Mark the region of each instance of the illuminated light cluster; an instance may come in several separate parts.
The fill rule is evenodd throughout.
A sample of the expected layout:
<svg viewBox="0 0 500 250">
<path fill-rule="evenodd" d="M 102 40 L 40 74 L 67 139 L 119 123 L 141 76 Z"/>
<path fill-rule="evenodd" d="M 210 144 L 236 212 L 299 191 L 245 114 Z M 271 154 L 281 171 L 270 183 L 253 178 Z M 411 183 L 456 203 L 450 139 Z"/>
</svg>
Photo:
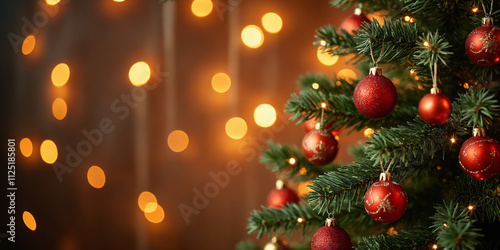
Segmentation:
<svg viewBox="0 0 500 250">
<path fill-rule="evenodd" d="M 131 83 L 135 86 L 141 86 L 145 84 L 145 83 L 149 81 L 151 75 L 151 71 L 149 66 L 146 62 L 140 61 L 132 65 L 129 71 L 129 79 Z"/>
<path fill-rule="evenodd" d="M 231 85 L 231 80 L 229 76 L 227 74 L 223 73 L 218 73 L 213 76 L 211 82 L 213 90 L 219 93 L 224 93 L 228 91 L 230 89 Z"/>
<path fill-rule="evenodd" d="M 30 212 L 26 211 L 24 211 L 22 216 L 24 224 L 31 230 L 34 231 L 36 230 L 36 221 L 34 217 Z"/>
<path fill-rule="evenodd" d="M 413 23 L 414 22 L 414 18 L 407 15 L 407 16 L 404 17 L 404 20 L 407 22 Z"/>
<path fill-rule="evenodd" d="M 155 210 L 151 212 L 145 212 L 145 216 L 150 222 L 155 223 L 159 223 L 163 221 L 164 220 L 165 214 L 163 209 L 158 203 Z"/>
<path fill-rule="evenodd" d="M 28 138 L 23 138 L 20 142 L 20 146 L 19 144 L 20 150 L 22 155 L 26 157 L 30 157 L 32 155 L 33 149 L 33 145 L 30 139 Z"/>
<path fill-rule="evenodd" d="M 106 181 L 105 173 L 104 172 L 100 167 L 96 166 L 91 166 L 93 167 L 90 167 L 87 173 L 87 179 L 90 185 L 95 188 L 98 189 L 102 188 L 104 185 Z"/>
<path fill-rule="evenodd" d="M 29 54 L 33 51 L 36 44 L 36 40 L 34 36 L 32 35 L 28 35 L 23 42 L 21 49 L 21 50 L 24 55 L 28 55 Z"/>
<path fill-rule="evenodd" d="M 241 33 L 241 38 L 243 42 L 247 47 L 252 48 L 257 48 L 261 46 L 263 44 L 264 40 L 264 36 L 263 32 L 260 27 L 259 27 L 255 25 L 249 25 L 244 28 L 243 29 Z"/>
<path fill-rule="evenodd" d="M 144 191 L 139 195 L 138 202 L 139 207 L 144 213 L 147 220 L 153 223 L 158 223 L 162 222 L 165 216 L 163 208 L 157 203 L 157 200 L 155 195 L 148 191 Z"/>
<path fill-rule="evenodd" d="M 299 173 L 301 175 L 306 175 L 307 173 L 307 169 L 305 167 L 301 167 L 303 168 L 300 168 Z"/>
<path fill-rule="evenodd" d="M 41 157 L 43 161 L 49 164 L 51 164 L 55 162 L 57 160 L 58 156 L 58 152 L 56 144 L 51 140 L 44 140 L 41 145 L 40 150 Z"/>
<path fill-rule="evenodd" d="M 167 142 L 170 149 L 175 152 L 181 152 L 185 150 L 189 144 L 189 138 L 187 134 L 184 131 L 180 130 L 173 130 L 168 136 Z"/>
<path fill-rule="evenodd" d="M 234 117 L 229 119 L 226 123 L 225 128 L 226 133 L 230 138 L 235 139 L 240 139 L 244 137 L 247 131 L 247 125 L 244 119 L 243 119 L 239 117 Z"/>
<path fill-rule="evenodd" d="M 65 85 L 69 79 L 70 75 L 70 71 L 69 66 L 65 63 L 60 63 L 54 67 L 51 74 L 51 78 L 53 85 L 57 87 L 61 87 Z"/>
<path fill-rule="evenodd" d="M 198 17 L 204 17 L 210 14 L 213 9 L 213 4 L 211 0 L 194 0 L 191 5 L 191 10 L 194 15 Z"/>
<path fill-rule="evenodd" d="M 112 0 L 115 2 L 124 2 L 124 0 Z"/>
<path fill-rule="evenodd" d="M 292 157 L 288 159 L 289 164 L 291 165 L 295 165 L 296 161 L 296 159 Z"/>
<path fill-rule="evenodd" d="M 352 84 L 353 82 L 353 80 L 357 79 L 357 75 L 353 70 L 349 69 L 341 69 L 337 74 L 337 78 L 341 78 L 346 80 L 348 83 Z"/>
<path fill-rule="evenodd" d="M 371 138 L 374 133 L 374 130 L 371 128 L 366 128 L 364 131 L 364 136 L 367 138 Z"/>
<path fill-rule="evenodd" d="M 63 98 L 56 98 L 53 103 L 52 105 L 52 109 L 53 115 L 57 120 L 61 120 L 65 118 L 67 114 L 67 105 Z"/>
<path fill-rule="evenodd" d="M 319 90 L 319 84 L 315 82 L 316 83 L 312 83 L 312 88 L 317 90 L 318 88 Z"/>
<path fill-rule="evenodd" d="M 277 33 L 282 29 L 283 23 L 283 22 L 280 16 L 277 14 L 273 12 L 269 12 L 265 14 L 264 14 L 261 21 L 262 21 L 262 25 L 265 30 L 270 33 Z"/>
<path fill-rule="evenodd" d="M 456 141 L 456 140 L 453 136 L 450 140 L 451 143 L 455 143 Z"/>
<path fill-rule="evenodd" d="M 254 111 L 254 119 L 257 125 L 261 127 L 268 127 L 272 126 L 275 122 L 277 118 L 277 115 L 275 110 L 273 106 L 268 104 L 260 104 Z"/>
<path fill-rule="evenodd" d="M 334 65 L 338 60 L 339 58 L 339 56 L 335 55 L 331 55 L 330 53 L 326 52 L 324 48 L 322 47 L 318 47 L 317 52 L 317 57 L 318 59 L 323 65 L 330 66 Z"/>
<path fill-rule="evenodd" d="M 61 1 L 59 0 L 46 0 L 46 3 L 49 5 L 55 5 L 59 3 Z"/>
<path fill-rule="evenodd" d="M 469 84 L 468 83 L 464 83 L 463 85 L 464 89 L 468 89 L 469 88 Z"/>
</svg>

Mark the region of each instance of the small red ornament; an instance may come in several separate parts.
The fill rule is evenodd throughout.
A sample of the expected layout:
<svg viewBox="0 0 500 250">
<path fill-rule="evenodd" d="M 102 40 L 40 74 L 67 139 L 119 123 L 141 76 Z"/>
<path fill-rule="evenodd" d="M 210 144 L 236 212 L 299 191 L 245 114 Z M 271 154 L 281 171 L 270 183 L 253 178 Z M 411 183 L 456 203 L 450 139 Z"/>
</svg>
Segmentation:
<svg viewBox="0 0 500 250">
<path fill-rule="evenodd" d="M 370 217 L 376 221 L 384 223 L 390 223 L 399 219 L 405 212 L 407 205 L 407 195 L 404 189 L 397 183 L 390 180 L 390 173 L 381 173 L 381 179 L 370 186 L 365 195 L 364 200 L 365 209 Z"/>
<path fill-rule="evenodd" d="M 482 21 L 482 25 L 472 31 L 469 35 L 466 40 L 465 47 L 467 54 L 471 61 L 481 66 L 487 67 L 492 66 L 500 62 L 500 49 L 499 45 L 500 39 L 500 28 L 493 25 L 493 19 L 490 17 L 485 17 Z"/>
<path fill-rule="evenodd" d="M 319 165 L 323 165 L 329 163 L 334 159 L 337 154 L 338 150 L 338 143 L 334 136 L 325 129 L 317 129 L 309 132 L 305 135 L 302 141 L 302 151 L 306 159 L 311 163 Z"/>
<path fill-rule="evenodd" d="M 484 129 L 480 128 L 475 128 L 473 137 L 470 138 L 464 142 L 460 150 L 459 157 L 459 162 L 463 171 L 471 177 L 480 180 L 485 180 L 494 176 L 500 172 L 500 144 L 491 137 L 485 136 Z"/>
<path fill-rule="evenodd" d="M 343 20 L 339 27 L 341 29 L 347 30 L 349 34 L 353 35 L 355 30 L 356 31 L 360 30 L 360 29 L 364 22 L 371 23 L 369 19 L 365 16 L 363 15 L 361 10 L 360 8 L 356 8 L 355 10 L 355 14 L 350 16 Z"/>
<path fill-rule="evenodd" d="M 445 95 L 440 93 L 437 89 L 433 88 L 430 94 L 425 95 L 421 100 L 418 107 L 419 113 L 423 121 L 433 125 L 441 125 L 447 122 L 450 117 L 452 109 L 452 104 L 449 98 Z"/>
<path fill-rule="evenodd" d="M 348 233 L 342 228 L 337 225 L 335 219 L 330 219 L 330 218 L 326 220 L 326 225 L 318 229 L 314 234 L 311 241 L 311 250 L 352 250 L 352 244 L 351 239 Z"/>
<path fill-rule="evenodd" d="M 268 207 L 281 208 L 289 203 L 298 203 L 300 199 L 296 192 L 291 189 L 287 188 L 283 180 L 277 180 L 276 183 L 276 188 L 272 190 L 269 194 L 267 198 L 267 205 Z"/>
<path fill-rule="evenodd" d="M 369 118 L 376 119 L 386 116 L 394 110 L 397 102 L 397 92 L 395 86 L 389 79 L 382 75 L 382 70 L 378 67 L 370 68 L 370 73 L 359 82 L 355 88 L 353 96 L 354 105 L 360 113 Z"/>
<path fill-rule="evenodd" d="M 314 119 L 310 119 L 303 123 L 304 128 L 306 132 L 313 131 L 311 130 L 319 129 L 321 124 L 320 125 L 320 120 L 316 118 L 317 119 L 312 118 Z M 334 125 L 335 121 L 333 119 L 332 121 L 324 125 L 325 129 L 330 130 L 330 128 Z M 339 129 L 333 130 L 330 131 L 331 134 L 334 135 L 334 136 L 339 134 L 341 129 L 340 127 Z"/>
</svg>

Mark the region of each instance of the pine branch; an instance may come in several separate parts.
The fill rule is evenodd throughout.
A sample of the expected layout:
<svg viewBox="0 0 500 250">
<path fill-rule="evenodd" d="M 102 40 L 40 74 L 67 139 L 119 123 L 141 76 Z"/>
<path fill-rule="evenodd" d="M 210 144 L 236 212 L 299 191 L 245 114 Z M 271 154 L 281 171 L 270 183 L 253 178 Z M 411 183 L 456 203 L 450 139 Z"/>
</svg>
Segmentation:
<svg viewBox="0 0 500 250">
<path fill-rule="evenodd" d="M 366 250 L 374 250 L 405 249 L 431 249 L 431 242 L 432 236 L 430 232 L 426 230 L 400 230 L 397 235 L 388 235 L 382 234 L 377 236 L 363 237 L 363 242 L 358 243 L 355 249 Z"/>
<path fill-rule="evenodd" d="M 372 13 L 381 10 L 398 10 L 398 12 L 401 8 L 399 1 L 391 0 L 331 0 L 330 3 L 332 7 L 345 10 L 353 5 L 358 3 L 363 4 L 363 8 L 362 9 L 366 12 Z"/>
<path fill-rule="evenodd" d="M 479 90 L 469 89 L 469 91 L 464 94 L 461 94 L 460 96 L 462 108 L 462 121 L 466 123 L 470 127 L 482 127 L 486 129 L 491 125 L 493 119 L 499 117 L 500 107 L 498 101 L 494 95 L 490 93 L 484 88 Z"/>
<path fill-rule="evenodd" d="M 314 74 L 310 73 L 308 74 L 300 76 L 298 82 L 298 89 L 301 90 L 311 91 L 315 90 L 326 94 L 330 93 L 341 94 L 352 94 L 354 90 L 355 85 L 348 81 L 342 78 L 336 79 L 336 84 L 332 84 L 331 79 L 324 74 Z M 317 83 L 318 88 L 316 89 L 312 88 L 314 83 Z"/>
<path fill-rule="evenodd" d="M 334 26 L 328 25 L 320 28 L 315 36 L 315 38 L 318 40 L 313 43 L 316 46 L 323 46 L 324 53 L 329 53 L 332 55 L 345 55 L 355 53 L 357 53 L 356 46 L 356 41 L 354 40 L 354 36 L 345 31 L 341 31 L 341 33 L 338 33 Z M 324 41 L 324 44 L 321 43 Z"/>
<path fill-rule="evenodd" d="M 249 229 L 248 234 L 258 232 L 258 238 L 261 238 L 263 234 L 274 235 L 281 235 L 288 231 L 290 235 L 295 230 L 296 230 L 303 235 L 309 234 L 314 230 L 324 225 L 324 217 L 320 217 L 308 205 L 302 206 L 295 204 L 288 204 L 288 207 L 283 207 L 280 209 L 262 207 L 262 211 L 254 210 L 251 215 L 248 221 L 247 229 Z M 298 218 L 303 218 L 302 222 L 298 222 Z"/>
</svg>

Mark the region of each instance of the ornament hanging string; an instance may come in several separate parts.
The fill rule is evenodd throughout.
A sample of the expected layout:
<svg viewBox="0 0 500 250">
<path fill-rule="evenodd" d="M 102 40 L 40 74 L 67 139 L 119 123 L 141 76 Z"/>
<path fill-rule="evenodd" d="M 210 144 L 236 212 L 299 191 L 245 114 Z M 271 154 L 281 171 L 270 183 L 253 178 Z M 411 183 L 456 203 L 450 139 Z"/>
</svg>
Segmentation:
<svg viewBox="0 0 500 250">
<path fill-rule="evenodd" d="M 490 9 L 489 13 L 487 13 L 486 8 L 484 4 L 484 2 L 485 1 L 481 0 L 481 2 L 483 9 L 484 12 L 486 17 L 487 17 L 491 16 L 493 7 L 493 3 L 494 1 L 492 0 L 491 3 Z"/>
<path fill-rule="evenodd" d="M 379 66 L 378 65 L 378 63 L 381 59 L 384 52 L 384 42 L 382 39 L 382 46 L 381 51 L 377 60 L 374 59 L 373 51 L 372 46 L 372 38 L 370 38 L 369 41 L 370 54 L 375 67 Z"/>
<path fill-rule="evenodd" d="M 389 166 L 386 171 L 383 166 L 383 161 L 381 157 L 380 159 L 380 165 L 382 172 L 387 174 L 388 172 L 389 174 L 389 171 L 392 165 L 392 160 L 390 163 L 389 161 Z"/>
<path fill-rule="evenodd" d="M 437 90 L 437 62 L 434 62 L 434 64 L 430 64 L 430 71 L 433 84 L 433 89 Z"/>
<path fill-rule="evenodd" d="M 321 105 L 322 108 L 321 113 L 320 124 L 320 128 L 324 128 L 324 112 L 326 104 L 322 102 Z"/>
</svg>

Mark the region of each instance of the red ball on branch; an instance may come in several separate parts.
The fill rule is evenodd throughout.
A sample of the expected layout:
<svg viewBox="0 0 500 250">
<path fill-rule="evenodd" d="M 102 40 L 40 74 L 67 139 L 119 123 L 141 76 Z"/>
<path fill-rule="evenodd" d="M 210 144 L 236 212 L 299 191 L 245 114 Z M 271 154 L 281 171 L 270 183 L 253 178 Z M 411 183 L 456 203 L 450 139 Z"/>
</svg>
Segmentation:
<svg viewBox="0 0 500 250">
<path fill-rule="evenodd" d="M 370 69 L 370 74 L 362 79 L 355 88 L 353 95 L 353 99 L 355 107 L 360 113 L 369 118 L 376 119 L 384 117 L 391 113 L 395 108 L 397 101 L 397 92 L 394 85 L 387 77 L 383 76 L 381 68 L 375 67 Z"/>
<path fill-rule="evenodd" d="M 430 124 L 435 125 L 441 125 L 447 122 L 450 117 L 452 109 L 452 104 L 450 100 L 446 95 L 438 93 L 431 93 L 424 96 L 421 100 L 419 104 L 418 110 L 422 120 Z"/>
<path fill-rule="evenodd" d="M 364 22 L 371 23 L 369 19 L 364 15 L 361 13 L 361 9 L 355 9 L 355 14 L 350 16 L 343 20 L 339 27 L 340 29 L 344 29 L 345 30 L 350 34 L 354 34 L 354 31 L 358 31 L 364 23 Z"/>
<path fill-rule="evenodd" d="M 481 66 L 489 67 L 494 65 L 500 62 L 500 49 L 499 45 L 500 39 L 500 28 L 493 25 L 493 19 L 490 17 L 484 17 L 483 21 L 481 26 L 473 30 L 469 35 L 466 40 L 465 46 L 466 52 L 471 61 Z"/>
<path fill-rule="evenodd" d="M 276 184 L 276 188 L 272 190 L 269 194 L 267 198 L 267 205 L 268 207 L 281 208 L 289 203 L 297 203 L 301 200 L 297 194 L 294 190 L 288 188 L 282 180 L 277 180 Z"/>
<path fill-rule="evenodd" d="M 352 244 L 351 239 L 348 233 L 342 228 L 336 225 L 335 219 L 327 219 L 326 225 L 318 229 L 314 234 L 311 241 L 311 250 L 348 250 L 352 249 Z"/>
<path fill-rule="evenodd" d="M 311 163 L 319 165 L 323 165 L 332 162 L 338 152 L 338 143 L 334 136 L 325 129 L 317 129 L 309 132 L 305 135 L 302 141 L 302 152 L 307 160 Z"/>
<path fill-rule="evenodd" d="M 477 128 L 475 132 L 475 135 L 464 142 L 459 152 L 459 162 L 462 169 L 466 174 L 473 178 L 480 180 L 485 180 L 494 176 L 500 172 L 500 144 L 492 138 L 484 135 L 484 130 Z"/>
<path fill-rule="evenodd" d="M 364 201 L 365 209 L 370 217 L 376 221 L 384 223 L 391 223 L 401 218 L 405 211 L 407 206 L 407 195 L 404 189 L 397 183 L 392 181 L 391 182 L 389 177 L 387 181 L 383 179 L 372 184 L 365 194 Z"/>
</svg>

